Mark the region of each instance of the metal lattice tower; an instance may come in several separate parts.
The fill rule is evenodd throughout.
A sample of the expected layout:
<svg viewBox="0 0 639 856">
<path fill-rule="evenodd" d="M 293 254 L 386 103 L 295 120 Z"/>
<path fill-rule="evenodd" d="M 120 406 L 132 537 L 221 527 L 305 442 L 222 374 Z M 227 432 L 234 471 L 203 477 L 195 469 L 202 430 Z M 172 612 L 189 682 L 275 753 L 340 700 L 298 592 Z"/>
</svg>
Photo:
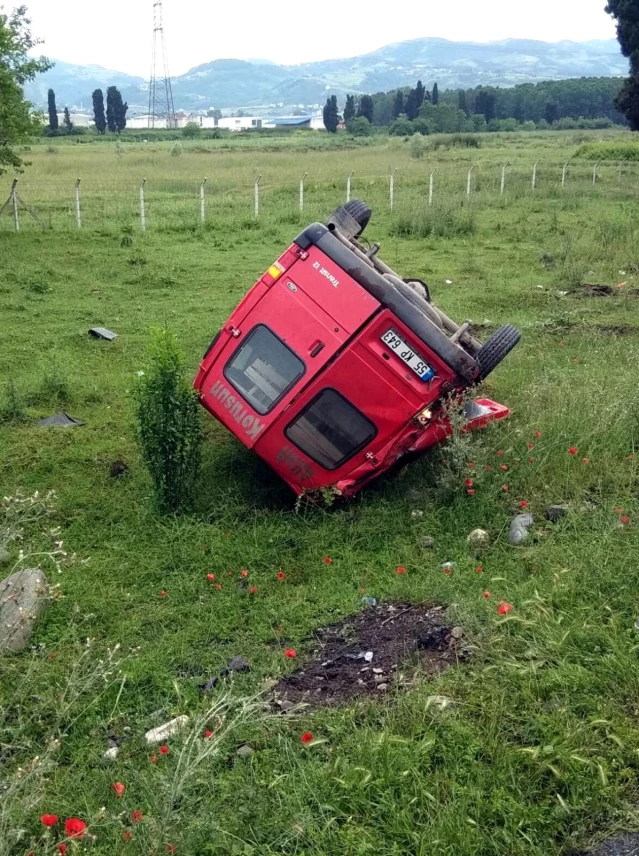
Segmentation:
<svg viewBox="0 0 639 856">
<path fill-rule="evenodd" d="M 153 27 L 152 64 L 149 88 L 149 111 L 148 128 L 155 128 L 156 124 L 165 123 L 167 128 L 176 128 L 176 121 L 175 112 L 165 39 L 163 23 L 163 17 L 162 0 L 153 0 Z"/>
</svg>

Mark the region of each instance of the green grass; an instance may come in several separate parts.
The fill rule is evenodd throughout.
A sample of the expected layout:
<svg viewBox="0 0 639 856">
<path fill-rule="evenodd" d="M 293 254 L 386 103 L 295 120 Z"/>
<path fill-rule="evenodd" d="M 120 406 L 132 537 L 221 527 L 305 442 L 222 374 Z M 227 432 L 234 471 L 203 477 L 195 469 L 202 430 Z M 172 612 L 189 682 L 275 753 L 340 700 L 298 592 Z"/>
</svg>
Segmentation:
<svg viewBox="0 0 639 856">
<path fill-rule="evenodd" d="M 0 426 L 0 494 L 56 490 L 56 515 L 44 525 L 32 526 L 10 552 L 50 550 L 53 538 L 77 558 L 49 571 L 60 589 L 36 632 L 33 651 L 0 661 L 0 775 L 10 789 L 0 808 L 0 854 L 52 854 L 60 833 L 41 841 L 40 813 L 82 817 L 95 835 L 86 848 L 97 855 L 163 853 L 170 842 L 185 856 L 374 854 L 378 856 L 556 856 L 615 829 L 638 827 L 639 750 L 637 656 L 637 474 L 639 323 L 639 230 L 633 193 L 610 182 L 591 191 L 530 193 L 514 185 L 504 198 L 476 195 L 472 232 L 419 238 L 399 228 L 408 208 L 388 213 L 383 181 L 356 189 L 377 204 L 369 237 L 382 243 L 382 257 L 403 273 L 427 280 L 437 303 L 453 317 L 493 326 L 510 321 L 522 327 L 522 343 L 488 381 L 485 392 L 512 407 L 511 419 L 471 438 L 472 468 L 451 475 L 445 447 L 394 479 L 383 479 L 345 508 L 295 512 L 289 491 L 215 422 L 202 415 L 206 438 L 195 512 L 179 519 L 158 517 L 133 431 L 136 373 L 146 367 L 150 328 L 166 324 L 177 334 L 192 375 L 215 330 L 304 222 L 284 181 L 308 169 L 308 160 L 293 148 L 281 153 L 215 152 L 215 174 L 221 184 L 269 163 L 274 179 L 273 197 L 256 224 L 248 212 L 213 210 L 206 229 L 169 220 L 143 235 L 106 218 L 97 229 L 0 232 L 0 370 L 29 421 L 5 420 Z M 406 671 L 410 686 L 342 710 L 305 710 L 284 719 L 244 705 L 305 660 L 315 629 L 361 610 L 362 589 L 377 598 L 444 603 L 451 622 L 464 625 L 473 657 L 435 678 Z M 24 182 L 38 181 L 50 157 L 64 178 L 85 170 L 102 176 L 120 162 L 101 147 L 61 146 L 59 155 L 38 154 Z M 313 153 L 316 174 L 328 176 L 351 169 L 363 175 L 394 162 L 394 143 L 343 154 Z M 492 161 L 532 162 L 546 146 L 554 163 L 568 154 L 564 135 L 502 138 Z M 191 716 L 194 737 L 172 737 L 169 755 L 152 765 L 143 731 L 184 712 Z M 202 699 L 196 687 L 238 653 L 248 657 L 253 669 Z M 520 549 L 507 546 L 508 524 L 524 499 L 539 518 L 534 538 Z M 149 182 L 170 180 L 166 165 L 192 163 L 164 149 L 142 164 Z M 625 285 L 608 298 L 579 299 L 558 293 L 581 281 Z M 427 189 L 428 169 L 405 154 L 408 174 L 399 185 L 413 201 Z M 87 426 L 67 431 L 37 429 L 34 420 L 63 408 Z M 309 217 L 344 196 L 341 179 L 334 187 L 318 181 Z M 468 551 L 466 536 L 477 525 L 491 532 L 492 546 L 479 563 Z M 552 502 L 569 502 L 572 512 L 556 526 L 543 522 L 542 509 Z M 110 733 L 126 738 L 116 763 L 102 759 Z M 114 343 L 91 340 L 86 331 L 99 324 L 120 333 Z M 117 458 L 131 465 L 126 477 L 111 480 L 108 466 Z M 441 712 L 427 700 L 438 693 L 454 699 L 454 708 Z M 452 150 L 441 154 L 442 169 L 474 154 Z M 42 771 L 14 778 L 38 754 Z M 256 749 L 250 760 L 233 756 L 242 741 Z M 433 552 L 418 547 L 423 533 L 436 537 Z M 106 651 L 119 643 L 121 660 L 109 666 Z M 115 780 L 128 786 L 120 801 L 109 788 Z M 501 599 L 514 606 L 505 619 L 496 610 Z M 298 737 L 309 729 L 316 741 L 304 748 Z M 468 472 L 476 481 L 474 497 L 465 494 Z M 135 808 L 146 815 L 138 825 L 128 819 Z M 244 568 L 254 595 L 239 583 Z M 283 657 L 286 647 L 296 648 L 297 661 Z M 455 561 L 451 577 L 439 565 Z M 22 829 L 17 845 L 8 836 Z"/>
</svg>

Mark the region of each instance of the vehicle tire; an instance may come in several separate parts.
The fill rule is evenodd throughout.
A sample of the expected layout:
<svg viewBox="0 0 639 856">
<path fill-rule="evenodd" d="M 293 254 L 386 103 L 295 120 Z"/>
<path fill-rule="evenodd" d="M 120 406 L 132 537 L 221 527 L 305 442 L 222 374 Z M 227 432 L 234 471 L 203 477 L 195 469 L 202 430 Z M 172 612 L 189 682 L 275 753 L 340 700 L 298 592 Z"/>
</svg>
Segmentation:
<svg viewBox="0 0 639 856">
<path fill-rule="evenodd" d="M 436 324 L 439 328 L 443 327 L 442 321 L 436 309 L 425 299 L 419 294 L 408 284 L 404 282 L 397 282 L 395 285 L 396 289 L 417 309 L 428 318 Z"/>
<path fill-rule="evenodd" d="M 512 325 L 504 325 L 497 330 L 491 337 L 476 353 L 475 358 L 480 367 L 480 371 L 479 380 L 483 380 L 489 375 L 520 341 L 521 335 L 519 331 Z"/>
<path fill-rule="evenodd" d="M 372 215 L 372 209 L 360 199 L 352 199 L 338 208 L 330 215 L 327 221 L 329 223 L 333 223 L 342 231 L 346 232 L 351 237 L 358 237 L 361 235 L 368 224 Z M 359 225 L 359 231 L 354 233 L 351 224 L 351 218 Z"/>
</svg>

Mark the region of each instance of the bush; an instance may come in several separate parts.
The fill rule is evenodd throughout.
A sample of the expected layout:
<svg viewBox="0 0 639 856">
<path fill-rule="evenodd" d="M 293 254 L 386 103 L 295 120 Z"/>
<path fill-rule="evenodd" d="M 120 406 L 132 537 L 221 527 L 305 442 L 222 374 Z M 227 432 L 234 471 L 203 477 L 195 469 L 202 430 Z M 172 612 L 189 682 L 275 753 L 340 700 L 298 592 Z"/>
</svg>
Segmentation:
<svg viewBox="0 0 639 856">
<path fill-rule="evenodd" d="M 434 149 L 445 148 L 481 148 L 481 141 L 478 137 L 471 134 L 452 134 L 450 135 L 439 135 L 433 138 L 432 145 Z"/>
<path fill-rule="evenodd" d="M 346 124 L 346 130 L 353 136 L 359 137 L 360 136 L 369 136 L 371 133 L 371 125 L 367 118 L 363 116 L 354 118 Z"/>
<path fill-rule="evenodd" d="M 202 133 L 202 130 L 199 124 L 195 122 L 188 122 L 182 130 L 182 134 L 185 138 L 190 139 L 194 139 L 200 137 Z"/>
<path fill-rule="evenodd" d="M 415 128 L 412 122 L 406 118 L 398 118 L 388 127 L 388 134 L 391 136 L 411 136 L 415 133 Z"/>
<path fill-rule="evenodd" d="M 18 423 L 27 421 L 28 417 L 24 409 L 23 403 L 16 387 L 14 380 L 10 378 L 6 384 L 4 400 L 0 405 L 0 424 L 13 422 Z"/>
<path fill-rule="evenodd" d="M 176 142 L 171 149 L 171 156 L 176 157 L 178 157 L 182 155 L 183 150 L 181 144 L 178 142 Z"/>
<path fill-rule="evenodd" d="M 582 145 L 576 151 L 575 156 L 589 160 L 610 160 L 617 161 L 624 160 L 639 161 L 639 141 L 635 142 L 629 141 L 599 141 L 597 142 L 589 142 Z"/>
<path fill-rule="evenodd" d="M 157 504 L 161 511 L 172 513 L 191 505 L 199 470 L 202 438 L 197 395 L 184 376 L 182 360 L 174 334 L 164 328 L 155 334 L 151 349 L 151 365 L 148 372 L 142 376 L 138 392 L 137 429 L 144 459 L 152 478 Z"/>
<path fill-rule="evenodd" d="M 412 158 L 419 159 L 423 157 L 429 148 L 427 140 L 423 135 L 418 133 L 413 136 L 410 143 L 410 155 Z"/>
<path fill-rule="evenodd" d="M 432 206 L 416 209 L 409 213 L 400 215 L 391 230 L 391 234 L 401 237 L 416 237 L 420 238 L 435 237 L 449 238 L 474 233 L 476 226 L 475 216 L 472 210 L 449 203 L 439 203 Z"/>
</svg>

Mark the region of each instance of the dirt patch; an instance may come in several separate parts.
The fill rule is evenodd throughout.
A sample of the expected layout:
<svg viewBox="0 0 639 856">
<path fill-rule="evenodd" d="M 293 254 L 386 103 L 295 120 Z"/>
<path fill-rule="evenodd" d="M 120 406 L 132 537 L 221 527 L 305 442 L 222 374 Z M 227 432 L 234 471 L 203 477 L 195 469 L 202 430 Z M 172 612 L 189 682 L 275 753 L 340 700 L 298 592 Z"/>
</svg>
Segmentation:
<svg viewBox="0 0 639 856">
<path fill-rule="evenodd" d="M 420 604 L 395 603 L 373 606 L 347 620 L 320 629 L 315 636 L 316 645 L 311 662 L 279 682 L 274 690 L 276 702 L 284 707 L 303 702 L 315 705 L 338 705 L 362 696 L 381 695 L 400 681 L 400 669 L 410 661 L 423 672 L 434 675 L 464 656 L 462 628 L 447 626 L 443 619 L 443 607 Z"/>
<path fill-rule="evenodd" d="M 573 854 L 573 856 L 639 856 L 639 834 L 635 833 L 629 833 L 601 843 L 596 849 Z"/>
<path fill-rule="evenodd" d="M 580 285 L 570 289 L 566 293 L 572 297 L 579 298 L 587 298 L 610 297 L 614 295 L 620 295 L 639 296 L 639 291 L 636 287 L 626 288 L 624 283 L 623 287 L 604 284 L 594 284 L 584 283 Z"/>
<path fill-rule="evenodd" d="M 595 332 L 601 335 L 621 335 L 619 336 L 635 335 L 639 334 L 639 328 L 631 325 L 623 324 L 617 325 L 600 325 L 593 328 Z"/>
</svg>

